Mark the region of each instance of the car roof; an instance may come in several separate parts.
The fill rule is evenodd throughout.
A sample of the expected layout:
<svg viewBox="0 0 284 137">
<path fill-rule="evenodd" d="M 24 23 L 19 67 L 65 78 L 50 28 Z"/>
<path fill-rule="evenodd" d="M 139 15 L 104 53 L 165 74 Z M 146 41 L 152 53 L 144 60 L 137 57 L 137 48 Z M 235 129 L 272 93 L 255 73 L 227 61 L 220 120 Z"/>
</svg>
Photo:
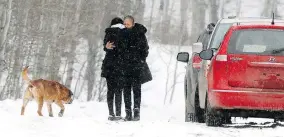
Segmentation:
<svg viewBox="0 0 284 137">
<path fill-rule="evenodd" d="M 231 18 L 225 18 L 221 19 L 219 23 L 231 23 L 246 24 L 271 24 L 272 20 L 272 18 L 255 17 L 237 17 L 239 18 L 235 17 L 236 18 L 229 17 Z M 279 23 L 283 25 L 284 24 L 284 20 L 279 19 L 275 19 L 274 21 L 276 26 Z"/>
<path fill-rule="evenodd" d="M 230 29 L 236 30 L 243 29 L 279 29 L 284 30 L 284 26 L 282 25 L 283 26 L 275 25 L 261 25 L 263 24 L 259 25 L 254 24 L 252 25 L 233 25 Z"/>
</svg>

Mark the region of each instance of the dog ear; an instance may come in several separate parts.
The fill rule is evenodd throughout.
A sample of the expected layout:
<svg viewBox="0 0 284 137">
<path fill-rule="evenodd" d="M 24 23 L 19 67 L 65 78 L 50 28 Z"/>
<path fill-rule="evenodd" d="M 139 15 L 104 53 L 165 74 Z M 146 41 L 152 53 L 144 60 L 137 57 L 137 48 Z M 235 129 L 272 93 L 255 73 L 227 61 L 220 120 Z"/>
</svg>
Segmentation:
<svg viewBox="0 0 284 137">
<path fill-rule="evenodd" d="M 69 90 L 69 97 L 73 96 L 73 94 L 71 90 Z"/>
</svg>

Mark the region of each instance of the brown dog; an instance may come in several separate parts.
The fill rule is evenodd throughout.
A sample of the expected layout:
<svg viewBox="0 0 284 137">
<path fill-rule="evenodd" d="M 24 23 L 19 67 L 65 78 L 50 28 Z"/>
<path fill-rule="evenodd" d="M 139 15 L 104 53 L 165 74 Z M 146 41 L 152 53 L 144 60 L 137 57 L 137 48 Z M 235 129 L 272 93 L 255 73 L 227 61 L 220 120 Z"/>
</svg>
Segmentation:
<svg viewBox="0 0 284 137">
<path fill-rule="evenodd" d="M 29 100 L 34 99 L 37 101 L 38 105 L 38 110 L 37 112 L 39 116 L 42 116 L 42 112 L 43 102 L 46 102 L 47 104 L 49 115 L 51 117 L 53 117 L 52 107 L 52 103 L 55 102 L 61 109 L 58 115 L 60 117 L 62 117 L 65 109 L 63 103 L 70 104 L 71 104 L 73 100 L 72 97 L 73 93 L 67 88 L 61 84 L 55 81 L 51 81 L 40 79 L 35 80 L 31 80 L 29 79 L 27 71 L 28 71 L 28 67 L 25 67 L 23 71 L 22 72 L 22 76 L 24 80 L 28 82 L 28 86 L 24 94 L 23 103 L 23 105 L 21 111 L 21 115 L 24 115 L 25 109 L 29 101 Z"/>
</svg>

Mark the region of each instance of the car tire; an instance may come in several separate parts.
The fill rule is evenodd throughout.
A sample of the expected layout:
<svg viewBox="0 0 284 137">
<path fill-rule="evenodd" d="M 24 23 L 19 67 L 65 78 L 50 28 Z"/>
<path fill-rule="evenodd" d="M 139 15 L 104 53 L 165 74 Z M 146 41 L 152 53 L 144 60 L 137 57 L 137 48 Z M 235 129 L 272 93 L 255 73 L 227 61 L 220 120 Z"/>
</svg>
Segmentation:
<svg viewBox="0 0 284 137">
<path fill-rule="evenodd" d="M 208 97 L 206 97 L 206 101 L 205 114 L 205 122 L 207 126 L 218 127 L 223 125 L 221 124 L 224 124 L 225 120 L 224 122 L 224 118 L 222 118 L 222 115 L 217 113 L 216 110 L 212 109 L 208 100 Z"/>
<path fill-rule="evenodd" d="M 204 117 L 204 111 L 200 108 L 199 104 L 199 100 L 197 95 L 195 98 L 197 100 L 193 101 L 196 103 L 192 104 L 191 103 L 189 96 L 188 98 L 188 93 L 189 93 L 187 89 L 188 89 L 186 84 L 185 89 L 186 93 L 184 94 L 186 95 L 185 102 L 185 122 L 194 122 L 203 123 L 205 122 Z M 195 93 L 198 95 L 198 92 Z M 193 88 L 188 88 L 191 89 Z"/>
<path fill-rule="evenodd" d="M 204 112 L 203 108 L 202 110 L 200 106 L 199 95 L 199 90 L 197 85 L 195 95 L 195 112 L 196 122 L 200 123 L 204 123 L 205 121 Z"/>
<path fill-rule="evenodd" d="M 188 91 L 187 79 L 186 77 L 185 84 L 185 88 L 184 86 L 185 94 L 185 122 L 195 122 L 196 120 L 195 114 L 193 113 L 194 111 L 193 112 L 194 108 L 194 105 L 191 104 L 188 95 L 189 92 Z M 190 84 L 189 86 L 191 86 Z M 190 87 L 189 89 L 191 89 Z"/>
<path fill-rule="evenodd" d="M 223 112 L 222 122 L 223 121 L 222 123 L 225 124 L 232 124 L 231 116 L 230 116 L 227 114 Z"/>
<path fill-rule="evenodd" d="M 189 103 L 187 93 L 188 95 L 187 84 L 187 78 L 185 78 L 185 82 L 184 86 L 185 84 L 184 88 L 185 102 L 185 122 L 190 122 L 191 121 L 190 118 L 188 111 L 189 108 L 188 107 L 189 104 L 187 103 Z"/>
</svg>

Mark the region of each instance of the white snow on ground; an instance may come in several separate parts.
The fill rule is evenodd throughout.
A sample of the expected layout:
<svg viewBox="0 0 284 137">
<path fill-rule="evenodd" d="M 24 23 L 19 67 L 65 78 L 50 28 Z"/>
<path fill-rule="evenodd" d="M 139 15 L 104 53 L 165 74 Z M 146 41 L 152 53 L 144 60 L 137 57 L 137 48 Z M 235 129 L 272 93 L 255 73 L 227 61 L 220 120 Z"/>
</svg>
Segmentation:
<svg viewBox="0 0 284 137">
<path fill-rule="evenodd" d="M 142 100 L 141 117 L 141 121 L 137 122 L 112 122 L 107 120 L 108 113 L 107 108 L 107 104 L 104 102 L 86 102 L 74 101 L 73 104 L 67 105 L 64 117 L 61 118 L 56 116 L 60 109 L 55 105 L 53 105 L 53 109 L 55 117 L 51 118 L 46 115 L 48 115 L 46 106 L 44 106 L 43 111 L 44 117 L 37 116 L 37 104 L 33 101 L 28 104 L 25 116 L 20 116 L 20 112 L 22 101 L 5 100 L 0 102 L 0 135 L 4 137 L 237 137 L 241 136 L 245 137 L 249 136 L 264 137 L 278 137 L 283 136 L 283 132 L 284 126 L 278 125 L 274 128 L 273 120 L 269 119 L 250 119 L 246 120 L 242 119 L 233 119 L 235 124 L 217 128 L 208 127 L 204 124 L 192 123 L 184 123 L 184 105 L 183 88 L 184 64 L 179 62 L 178 74 L 182 74 L 179 78 L 174 98 L 172 104 L 169 104 L 167 99 L 166 105 L 164 105 L 164 100 L 166 76 L 166 67 L 161 58 L 167 62 L 170 58 L 169 54 L 167 54 L 167 51 L 172 51 L 172 61 L 170 69 L 171 75 L 175 63 L 177 48 L 172 46 L 152 46 L 149 59 L 148 59 L 151 69 L 154 73 L 154 80 L 144 85 L 143 86 Z M 190 48 L 186 47 L 181 50 L 190 52 Z"/>
<path fill-rule="evenodd" d="M 0 101 L 0 137 L 240 137 L 238 136 L 247 137 L 251 136 L 260 137 L 283 137 L 284 125 L 276 124 L 270 119 L 233 119 L 234 124 L 218 128 L 208 127 L 204 124 L 192 123 L 184 123 L 184 93 L 183 89 L 184 63 L 178 63 L 178 81 L 172 104 L 169 104 L 169 95 L 164 106 L 165 86 L 167 75 L 167 64 L 172 58 L 169 69 L 170 75 L 172 77 L 178 47 L 157 45 L 150 44 L 151 47 L 150 56 L 147 61 L 153 73 L 153 81 L 143 85 L 141 117 L 141 121 L 137 122 L 111 122 L 107 120 L 108 113 L 106 102 L 85 102 L 75 101 L 70 105 L 66 105 L 65 115 L 61 118 L 57 117 L 59 109 L 55 104 L 53 107 L 55 117 L 51 118 L 47 116 L 47 110 L 45 105 L 43 111 L 44 117 L 37 116 L 37 104 L 33 101 L 27 107 L 25 116 L 20 116 L 20 112 L 22 101 L 20 100 L 15 101 L 11 100 Z M 242 7 L 240 12 L 240 16 L 259 16 L 263 7 L 263 0 L 259 0 L 259 2 L 242 0 Z M 226 12 L 224 16 L 235 15 L 236 11 L 236 2 L 225 8 Z M 190 52 L 190 47 L 186 47 L 181 50 Z M 172 83 L 169 83 L 167 87 L 171 88 Z M 159 5 L 156 2 L 156 7 Z"/>
<path fill-rule="evenodd" d="M 7 100 L 0 103 L 0 122 L 1 136 L 8 137 L 66 137 L 64 136 L 73 137 L 94 137 L 92 136 L 101 137 L 171 137 L 175 136 L 182 137 L 233 137 L 244 136 L 271 137 L 283 136 L 283 127 L 279 127 L 273 128 L 269 127 L 261 129 L 257 128 L 241 126 L 239 129 L 238 127 L 216 128 L 206 127 L 205 124 L 189 123 L 184 123 L 182 118 L 179 113 L 183 113 L 183 106 L 167 106 L 159 108 L 153 107 L 142 107 L 142 118 L 140 122 L 111 122 L 106 120 L 107 113 L 107 109 L 106 103 L 90 102 L 86 103 L 82 102 L 75 102 L 71 105 L 66 105 L 66 112 L 63 118 L 56 117 L 52 118 L 47 117 L 47 112 L 45 108 L 44 111 L 45 117 L 38 117 L 36 113 L 36 103 L 34 102 L 30 103 L 25 116 L 20 116 L 20 111 L 21 101 L 15 101 Z M 54 112 L 58 113 L 59 109 L 54 106 Z M 266 122 L 270 120 L 262 119 L 261 122 Z M 244 122 L 254 121 L 252 120 L 248 120 Z M 261 127 L 261 125 L 256 125 L 256 127 Z"/>
</svg>

